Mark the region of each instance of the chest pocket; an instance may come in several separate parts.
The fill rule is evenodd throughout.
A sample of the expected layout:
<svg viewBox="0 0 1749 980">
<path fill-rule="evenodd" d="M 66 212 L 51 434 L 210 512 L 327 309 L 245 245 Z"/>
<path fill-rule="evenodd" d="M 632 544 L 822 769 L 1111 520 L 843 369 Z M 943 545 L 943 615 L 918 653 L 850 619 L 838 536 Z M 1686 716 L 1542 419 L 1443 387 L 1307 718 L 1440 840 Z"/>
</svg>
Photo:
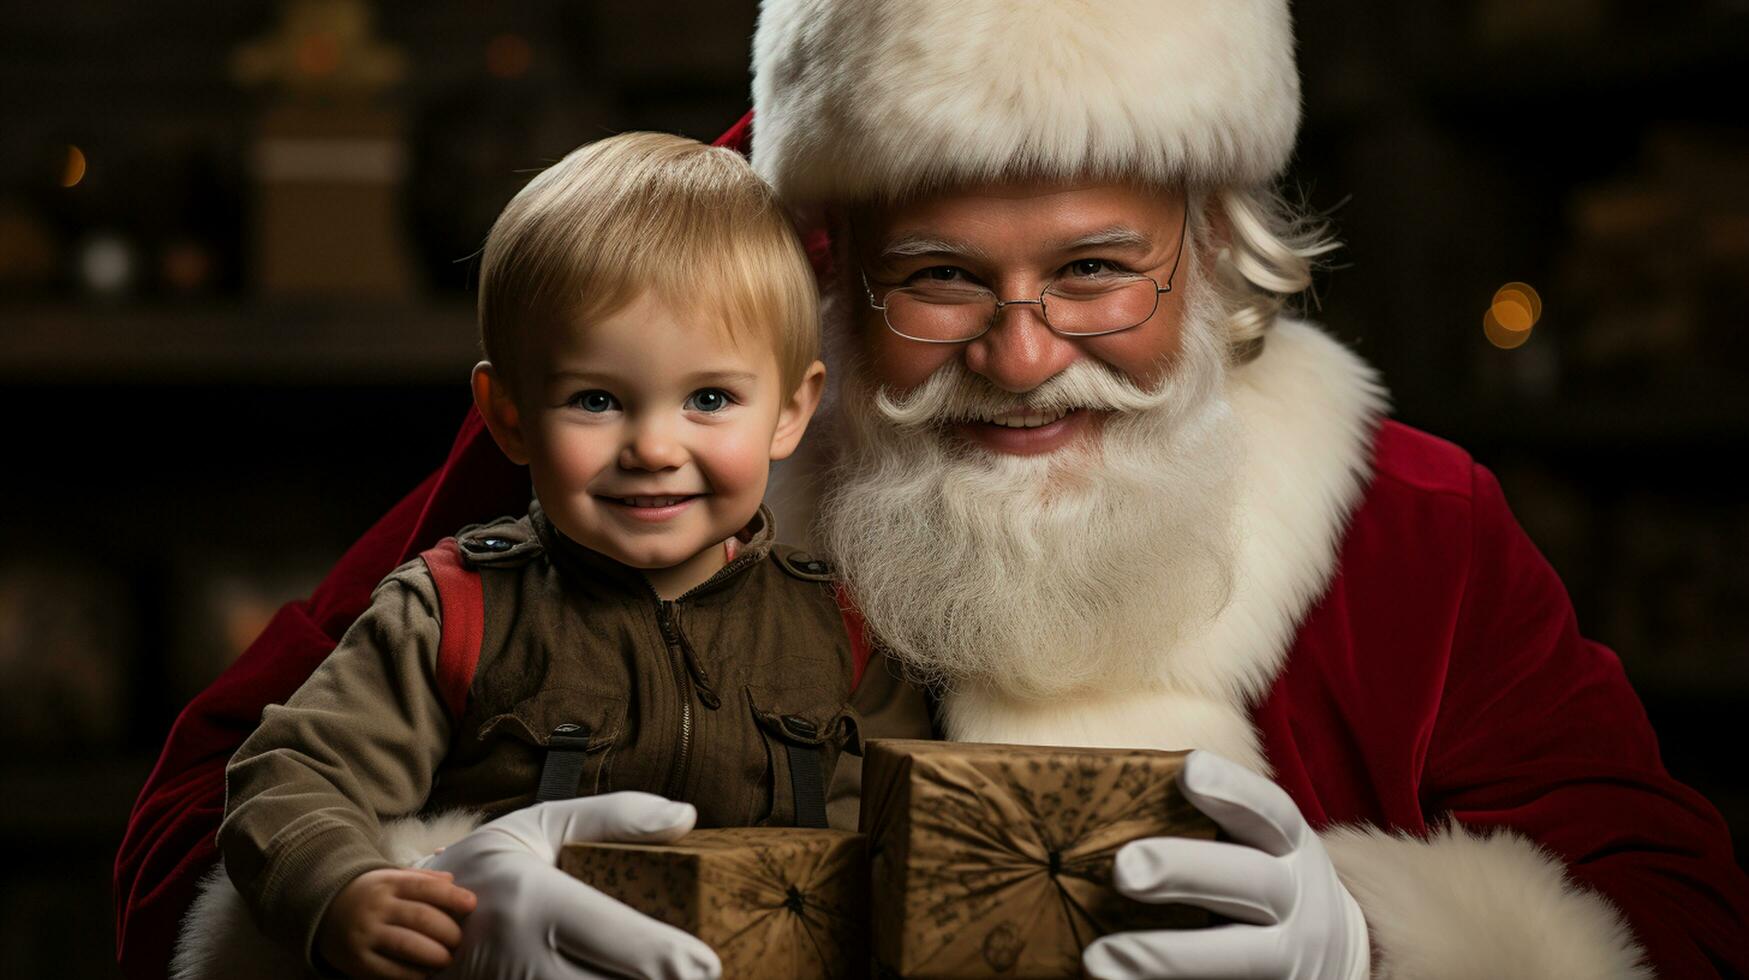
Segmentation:
<svg viewBox="0 0 1749 980">
<path fill-rule="evenodd" d="M 613 750 L 624 729 L 628 704 L 623 698 L 573 686 L 556 685 L 542 689 L 514 706 L 511 710 L 487 718 L 478 729 L 478 740 L 511 771 L 507 775 L 537 801 L 563 799 L 606 792 L 610 790 Z"/>
<path fill-rule="evenodd" d="M 770 806 L 758 825 L 826 827 L 825 792 L 851 727 L 847 704 L 814 690 L 780 690 L 750 685 L 746 689 L 749 705 L 765 746 L 767 757 L 765 788 L 769 791 Z"/>
</svg>

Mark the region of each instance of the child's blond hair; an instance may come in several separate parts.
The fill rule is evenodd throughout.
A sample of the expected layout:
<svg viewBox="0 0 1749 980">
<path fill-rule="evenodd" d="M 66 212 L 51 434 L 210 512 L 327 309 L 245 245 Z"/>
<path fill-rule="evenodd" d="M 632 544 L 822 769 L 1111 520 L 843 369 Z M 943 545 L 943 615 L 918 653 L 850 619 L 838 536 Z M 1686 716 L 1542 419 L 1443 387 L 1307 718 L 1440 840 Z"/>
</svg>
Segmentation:
<svg viewBox="0 0 1749 980">
<path fill-rule="evenodd" d="M 631 131 L 580 147 L 535 177 L 507 205 L 489 232 L 480 267 L 478 313 L 482 349 L 506 383 L 517 386 L 524 342 L 530 331 L 586 323 L 621 309 L 647 291 L 703 322 L 721 325 L 735 338 L 769 341 L 775 351 L 785 394 L 794 391 L 819 350 L 818 296 L 811 268 L 786 213 L 769 188 L 738 153 L 668 134 Z"/>
</svg>

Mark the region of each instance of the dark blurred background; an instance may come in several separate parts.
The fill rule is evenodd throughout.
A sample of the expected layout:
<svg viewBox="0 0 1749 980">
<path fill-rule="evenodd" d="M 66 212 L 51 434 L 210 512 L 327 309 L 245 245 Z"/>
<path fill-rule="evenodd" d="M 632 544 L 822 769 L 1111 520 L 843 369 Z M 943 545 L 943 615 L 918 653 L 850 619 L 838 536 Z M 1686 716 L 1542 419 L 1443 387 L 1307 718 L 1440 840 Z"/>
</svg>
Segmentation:
<svg viewBox="0 0 1749 980">
<path fill-rule="evenodd" d="M 0 976 L 112 976 L 110 866 L 127 811 L 178 709 L 245 646 L 280 602 L 307 592 L 347 544 L 440 462 L 469 402 L 464 380 L 473 355 L 470 257 L 497 211 L 530 173 L 582 142 L 634 127 L 713 138 L 746 109 L 754 0 L 559 0 L 128 4 L 5 0 L 0 6 L 0 407 L 9 423 L 0 499 Z M 1654 6 L 1619 0 L 1309 0 L 1296 5 L 1308 113 L 1291 184 L 1335 220 L 1349 246 L 1318 284 L 1319 317 L 1383 371 L 1401 418 L 1462 444 L 1499 474 L 1519 517 L 1567 582 L 1586 633 L 1619 651 L 1660 733 L 1669 769 L 1707 794 L 1749 842 L 1749 791 L 1735 758 L 1749 698 L 1749 510 L 1728 469 L 1749 443 L 1743 310 L 1749 297 L 1749 131 L 1738 84 L 1749 67 L 1749 2 L 1686 0 Z"/>
</svg>

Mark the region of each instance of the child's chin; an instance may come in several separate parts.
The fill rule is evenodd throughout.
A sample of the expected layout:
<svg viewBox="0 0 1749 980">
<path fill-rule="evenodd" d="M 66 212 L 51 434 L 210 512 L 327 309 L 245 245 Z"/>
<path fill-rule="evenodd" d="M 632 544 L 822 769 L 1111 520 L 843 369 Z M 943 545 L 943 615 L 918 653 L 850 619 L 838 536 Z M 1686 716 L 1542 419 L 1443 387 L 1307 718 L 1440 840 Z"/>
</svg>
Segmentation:
<svg viewBox="0 0 1749 980">
<path fill-rule="evenodd" d="M 671 568 L 684 564 L 702 551 L 705 546 L 694 549 L 683 548 L 636 549 L 628 553 L 614 556 L 623 564 L 644 571 L 654 571 Z"/>
<path fill-rule="evenodd" d="M 590 533 L 574 540 L 628 567 L 647 572 L 676 566 L 685 563 L 708 548 L 712 543 L 692 540 L 689 534 L 683 541 L 669 530 L 659 536 L 651 534 Z"/>
</svg>

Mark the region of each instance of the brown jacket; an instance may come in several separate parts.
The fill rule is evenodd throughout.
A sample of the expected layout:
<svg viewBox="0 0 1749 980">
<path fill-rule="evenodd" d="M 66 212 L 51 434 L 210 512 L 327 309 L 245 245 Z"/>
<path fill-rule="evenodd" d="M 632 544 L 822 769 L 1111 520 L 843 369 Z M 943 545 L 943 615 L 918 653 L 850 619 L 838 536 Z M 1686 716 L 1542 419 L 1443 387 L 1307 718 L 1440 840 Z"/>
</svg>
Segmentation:
<svg viewBox="0 0 1749 980">
<path fill-rule="evenodd" d="M 308 956 L 321 915 L 340 888 L 363 871 L 391 866 L 375 845 L 381 819 L 459 806 L 497 815 L 533 802 L 548 744 L 556 732 L 583 739 L 578 795 L 634 788 L 694 803 L 701 827 L 794 823 L 790 773 L 791 746 L 812 751 L 830 780 L 832 822 L 854 826 L 858 765 L 833 768 L 847 742 L 853 752 L 870 723 L 883 735 L 928 737 L 930 720 L 919 694 L 894 680 L 877 656 L 859 699 L 872 710 L 865 720 L 851 707 L 852 654 L 826 565 L 775 544 L 769 514 L 762 510 L 739 553 L 723 570 L 676 601 L 659 599 L 640 573 L 562 537 L 535 505 L 528 516 L 469 529 L 456 536 L 463 559 L 481 575 L 486 620 L 480 659 L 459 724 L 445 708 L 436 677 L 441 605 L 430 573 L 420 560 L 403 565 L 377 587 L 370 605 L 323 664 L 284 706 L 272 705 L 227 768 L 227 802 L 218 840 L 230 877 L 269 934 Z"/>
</svg>

